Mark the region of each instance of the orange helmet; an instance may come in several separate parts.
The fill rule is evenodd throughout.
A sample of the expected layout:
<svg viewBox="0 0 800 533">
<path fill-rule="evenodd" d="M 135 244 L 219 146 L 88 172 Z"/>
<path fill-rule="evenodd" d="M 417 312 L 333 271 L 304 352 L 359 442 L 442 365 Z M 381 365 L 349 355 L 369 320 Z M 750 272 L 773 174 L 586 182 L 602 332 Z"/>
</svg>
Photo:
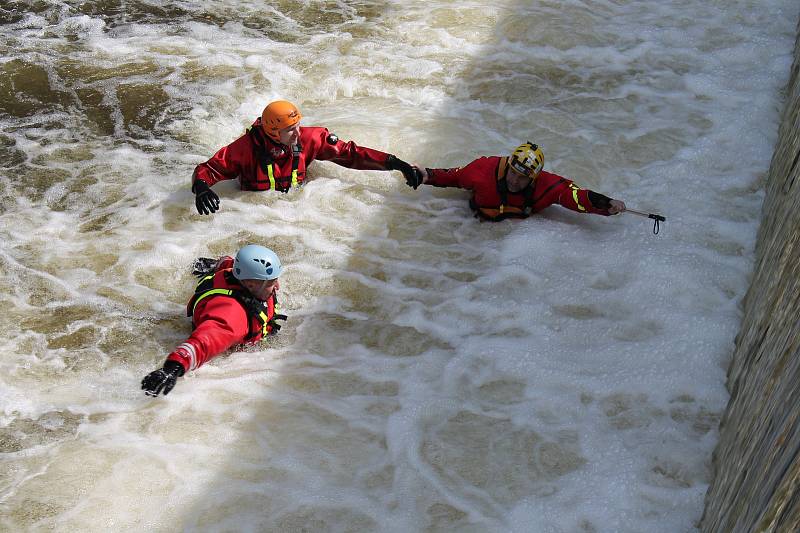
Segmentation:
<svg viewBox="0 0 800 533">
<path fill-rule="evenodd" d="M 287 101 L 281 100 L 272 102 L 266 106 L 262 113 L 262 127 L 265 133 L 275 141 L 279 141 L 279 130 L 295 125 L 301 120 L 302 116 L 298 108 L 293 104 Z"/>
</svg>

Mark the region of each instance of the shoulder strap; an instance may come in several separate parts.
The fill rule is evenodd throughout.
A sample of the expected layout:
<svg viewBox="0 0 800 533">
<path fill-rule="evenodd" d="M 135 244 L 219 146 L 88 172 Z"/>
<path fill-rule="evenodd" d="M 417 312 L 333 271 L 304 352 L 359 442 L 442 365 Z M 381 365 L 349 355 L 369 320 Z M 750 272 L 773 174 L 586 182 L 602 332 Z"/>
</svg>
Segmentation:
<svg viewBox="0 0 800 533">
<path fill-rule="evenodd" d="M 186 312 L 189 317 L 193 316 L 194 310 L 197 304 L 204 295 L 210 291 L 213 291 L 213 280 L 216 273 L 212 273 L 201 278 L 198 282 L 194 293 L 188 303 Z"/>
<path fill-rule="evenodd" d="M 265 173 L 269 173 L 269 168 L 273 161 L 273 160 L 266 148 L 264 139 L 256 127 L 251 126 L 247 129 L 247 133 L 251 138 L 255 147 L 256 155 L 263 172 Z"/>
<path fill-rule="evenodd" d="M 534 182 L 532 181 L 523 191 L 524 198 L 523 209 L 524 215 L 528 216 L 531 214 L 534 203 L 532 198 L 533 196 L 533 186 Z"/>
<path fill-rule="evenodd" d="M 498 163 L 496 170 L 497 191 L 500 197 L 500 208 L 499 208 L 501 215 L 504 211 L 505 205 L 507 204 L 508 194 L 507 182 L 506 177 L 508 169 L 508 165 L 507 163 L 508 157 L 501 157 Z"/>
<path fill-rule="evenodd" d="M 496 171 L 496 177 L 497 181 L 504 180 L 506 177 L 508 169 L 508 157 L 501 157 L 498 164 Z"/>
</svg>

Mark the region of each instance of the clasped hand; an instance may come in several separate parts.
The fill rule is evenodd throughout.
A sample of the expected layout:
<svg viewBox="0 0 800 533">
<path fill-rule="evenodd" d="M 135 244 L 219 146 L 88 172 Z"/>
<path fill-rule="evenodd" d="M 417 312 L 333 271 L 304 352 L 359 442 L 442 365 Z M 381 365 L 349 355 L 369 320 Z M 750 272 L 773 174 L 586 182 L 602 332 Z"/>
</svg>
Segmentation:
<svg viewBox="0 0 800 533">
<path fill-rule="evenodd" d="M 400 159 L 395 156 L 391 155 L 387 162 L 388 170 L 398 170 L 402 172 L 406 181 L 407 185 L 416 190 L 423 182 L 423 177 L 419 169 Z"/>
</svg>

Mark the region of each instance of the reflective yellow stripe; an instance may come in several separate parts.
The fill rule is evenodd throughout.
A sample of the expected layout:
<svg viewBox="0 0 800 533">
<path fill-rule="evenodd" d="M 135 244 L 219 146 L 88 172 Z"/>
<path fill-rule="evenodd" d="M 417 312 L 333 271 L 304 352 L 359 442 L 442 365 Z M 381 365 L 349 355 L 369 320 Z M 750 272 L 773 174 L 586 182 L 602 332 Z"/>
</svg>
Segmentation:
<svg viewBox="0 0 800 533">
<path fill-rule="evenodd" d="M 224 295 L 229 296 L 233 294 L 233 290 L 221 289 L 212 289 L 207 291 L 199 296 L 197 298 L 192 309 L 193 314 L 198 303 L 205 298 L 214 295 Z"/>
<path fill-rule="evenodd" d="M 270 185 L 270 189 L 275 190 L 276 185 L 272 163 L 268 167 L 268 174 Z M 297 170 L 293 170 L 292 175 L 291 182 L 292 186 L 297 187 L 299 186 L 297 176 L 298 178 L 298 174 Z"/>
<path fill-rule="evenodd" d="M 268 326 L 268 319 L 267 315 L 263 312 L 259 312 L 259 318 L 261 319 L 262 325 L 262 337 L 266 337 L 269 333 Z"/>
<path fill-rule="evenodd" d="M 270 189 L 274 191 L 276 187 L 273 169 L 273 164 L 268 165 L 268 176 L 270 184 Z"/>
<path fill-rule="evenodd" d="M 586 208 L 580 204 L 578 197 L 578 193 L 579 189 L 575 186 L 574 185 L 570 185 L 573 191 L 573 198 L 577 206 L 580 211 L 586 211 Z"/>
</svg>

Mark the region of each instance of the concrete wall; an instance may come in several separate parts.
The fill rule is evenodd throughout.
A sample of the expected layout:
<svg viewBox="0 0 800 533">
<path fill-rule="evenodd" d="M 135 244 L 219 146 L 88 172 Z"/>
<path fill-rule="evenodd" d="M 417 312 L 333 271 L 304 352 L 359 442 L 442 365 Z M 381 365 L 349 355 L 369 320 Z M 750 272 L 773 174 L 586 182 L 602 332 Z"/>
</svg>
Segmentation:
<svg viewBox="0 0 800 533">
<path fill-rule="evenodd" d="M 714 455 L 714 478 L 706 496 L 706 507 L 701 523 L 701 531 L 708 532 L 800 531 L 800 379 L 800 75 L 800 34 L 795 46 L 795 53 L 779 135 L 766 183 L 766 194 L 756 250 L 756 263 L 752 281 L 745 300 L 745 314 L 728 377 L 728 387 L 732 396 L 720 426 L 720 440 Z"/>
</svg>

